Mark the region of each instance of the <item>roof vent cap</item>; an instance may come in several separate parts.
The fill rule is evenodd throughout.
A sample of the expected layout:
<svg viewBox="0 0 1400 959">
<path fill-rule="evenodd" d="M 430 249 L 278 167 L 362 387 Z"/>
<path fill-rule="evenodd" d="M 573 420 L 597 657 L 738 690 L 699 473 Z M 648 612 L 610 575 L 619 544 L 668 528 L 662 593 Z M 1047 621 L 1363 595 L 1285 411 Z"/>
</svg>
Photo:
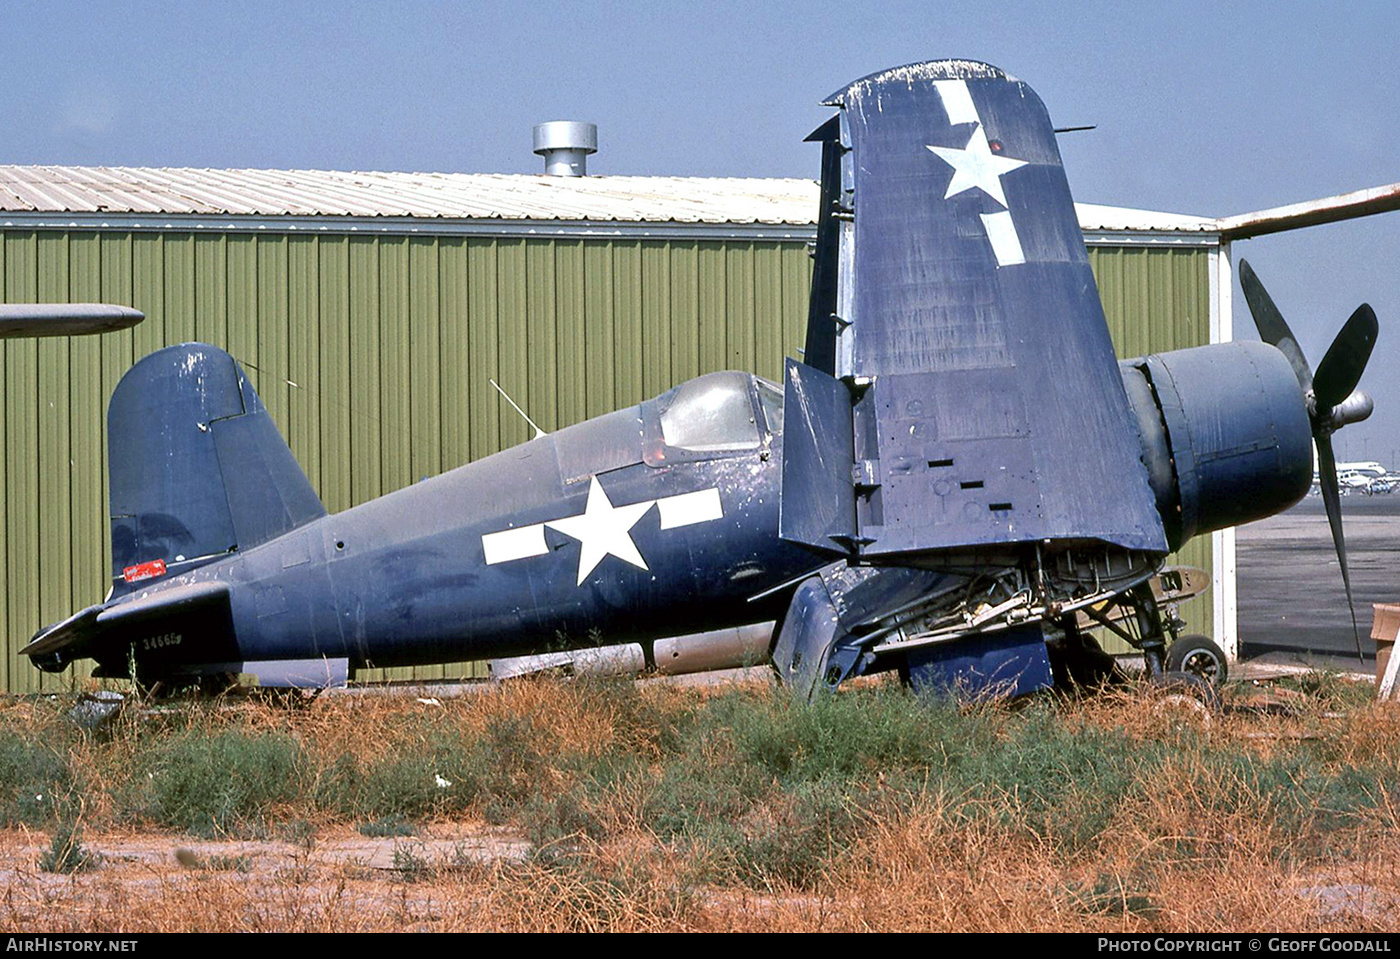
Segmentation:
<svg viewBox="0 0 1400 959">
<path fill-rule="evenodd" d="M 592 123 L 576 121 L 552 121 L 533 126 L 533 152 L 545 158 L 545 174 L 552 176 L 586 176 L 586 156 L 597 152 L 597 126 Z"/>
</svg>

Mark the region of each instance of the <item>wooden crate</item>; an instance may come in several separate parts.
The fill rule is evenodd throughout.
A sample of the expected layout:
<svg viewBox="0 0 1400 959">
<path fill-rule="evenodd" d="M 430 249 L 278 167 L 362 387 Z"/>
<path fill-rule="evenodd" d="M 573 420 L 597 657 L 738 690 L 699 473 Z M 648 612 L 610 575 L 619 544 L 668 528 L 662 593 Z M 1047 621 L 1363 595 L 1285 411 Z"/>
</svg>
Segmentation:
<svg viewBox="0 0 1400 959">
<path fill-rule="evenodd" d="M 1392 698 L 1395 678 L 1388 675 L 1391 658 L 1397 638 L 1400 633 L 1400 604 L 1373 604 L 1373 621 L 1371 637 L 1377 644 L 1376 667 L 1376 676 L 1379 698 Z"/>
</svg>

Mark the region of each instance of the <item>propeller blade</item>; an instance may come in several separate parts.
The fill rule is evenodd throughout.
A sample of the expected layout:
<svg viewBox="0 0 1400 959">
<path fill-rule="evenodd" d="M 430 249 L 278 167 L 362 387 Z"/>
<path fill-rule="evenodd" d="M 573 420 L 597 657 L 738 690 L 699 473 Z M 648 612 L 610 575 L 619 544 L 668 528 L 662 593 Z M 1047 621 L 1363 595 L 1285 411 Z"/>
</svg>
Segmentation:
<svg viewBox="0 0 1400 959">
<path fill-rule="evenodd" d="M 1329 434 L 1323 433 L 1315 436 L 1319 461 L 1319 479 L 1336 552 L 1338 556 L 1352 622 L 1358 660 L 1364 661 L 1349 576 L 1342 523 L 1339 488 L 1335 459 Z"/>
<path fill-rule="evenodd" d="M 1339 332 L 1318 366 L 1313 381 L 1319 412 L 1329 410 L 1343 401 L 1353 392 L 1368 361 L 1377 338 L 1378 326 L 1375 314 L 1370 305 L 1362 304 L 1352 315 Z"/>
<path fill-rule="evenodd" d="M 1315 378 L 1291 330 L 1247 260 L 1240 260 L 1239 267 L 1241 287 L 1262 340 L 1278 348 L 1290 362 L 1305 395 L 1311 393 L 1309 412 L 1318 453 L 1319 480 L 1346 593 L 1358 658 L 1362 660 L 1362 650 L 1346 555 L 1341 513 L 1339 483 L 1330 434 L 1335 426 L 1365 418 L 1369 413 L 1369 398 L 1362 395 L 1354 403 L 1354 409 L 1343 411 L 1337 409 L 1353 392 L 1368 361 L 1377 336 L 1377 321 L 1371 308 L 1364 304 L 1355 311 L 1334 340 L 1319 366 Z"/>
<path fill-rule="evenodd" d="M 1242 259 L 1239 264 L 1240 282 L 1250 311 L 1261 339 L 1279 349 L 1287 357 L 1305 393 L 1312 388 L 1313 380 L 1312 372 L 1291 330 L 1270 296 L 1248 262 Z"/>
</svg>

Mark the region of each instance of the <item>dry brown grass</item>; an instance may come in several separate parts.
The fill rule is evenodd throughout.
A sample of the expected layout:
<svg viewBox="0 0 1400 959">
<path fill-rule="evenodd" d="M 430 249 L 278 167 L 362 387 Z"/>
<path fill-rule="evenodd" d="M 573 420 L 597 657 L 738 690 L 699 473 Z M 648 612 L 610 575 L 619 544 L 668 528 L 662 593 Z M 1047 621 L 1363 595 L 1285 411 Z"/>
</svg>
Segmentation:
<svg viewBox="0 0 1400 959">
<path fill-rule="evenodd" d="M 104 736 L 66 730 L 59 705 L 33 700 L 0 704 L 0 734 L 25 734 L 62 752 L 72 781 L 53 817 L 0 831 L 0 926 L 60 932 L 251 931 L 1067 930 L 1086 931 L 1393 930 L 1400 914 L 1400 710 L 1311 693 L 1289 698 L 1289 711 L 1253 709 L 1211 714 L 1158 706 L 1139 692 L 1113 693 L 1072 703 L 933 712 L 888 690 L 864 690 L 813 719 L 762 689 L 720 692 L 547 681 L 515 683 L 435 704 L 388 696 L 332 697 L 299 709 L 228 702 L 152 715 L 130 711 Z M 241 744 L 269 737 L 295 751 L 294 783 L 267 804 L 232 808 L 227 829 L 201 841 L 182 867 L 174 855 L 191 837 L 156 825 L 145 776 L 171 748 L 226 736 Z M 403 792 L 419 833 L 408 839 L 369 840 L 354 830 L 367 817 L 344 804 L 366 778 L 433 775 L 435 764 L 392 766 L 426 755 L 454 764 L 451 776 L 479 776 L 476 791 Z M 72 876 L 46 872 L 37 864 L 58 822 L 78 823 L 102 867 Z M 906 708 L 929 729 L 928 742 L 908 742 Z M 349 762 L 361 773 L 352 794 L 335 771 Z M 521 858 L 520 839 L 535 834 L 543 845 Z M 832 756 L 812 754 L 810 743 L 827 743 Z"/>
</svg>

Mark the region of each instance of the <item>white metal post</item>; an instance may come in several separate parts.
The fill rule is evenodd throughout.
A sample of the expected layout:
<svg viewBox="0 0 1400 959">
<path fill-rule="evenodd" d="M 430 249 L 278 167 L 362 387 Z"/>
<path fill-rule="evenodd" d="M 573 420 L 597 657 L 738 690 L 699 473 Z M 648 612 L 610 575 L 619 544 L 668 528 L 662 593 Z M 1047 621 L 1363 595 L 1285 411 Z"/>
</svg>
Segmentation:
<svg viewBox="0 0 1400 959">
<path fill-rule="evenodd" d="M 1239 655 L 1238 617 L 1236 579 L 1236 530 L 1232 527 L 1212 533 L 1212 585 L 1214 638 L 1231 661 L 1236 660 Z M 1233 268 L 1230 242 L 1223 240 L 1210 256 L 1210 339 L 1212 343 L 1230 342 L 1233 338 L 1232 304 L 1233 300 Z"/>
</svg>

